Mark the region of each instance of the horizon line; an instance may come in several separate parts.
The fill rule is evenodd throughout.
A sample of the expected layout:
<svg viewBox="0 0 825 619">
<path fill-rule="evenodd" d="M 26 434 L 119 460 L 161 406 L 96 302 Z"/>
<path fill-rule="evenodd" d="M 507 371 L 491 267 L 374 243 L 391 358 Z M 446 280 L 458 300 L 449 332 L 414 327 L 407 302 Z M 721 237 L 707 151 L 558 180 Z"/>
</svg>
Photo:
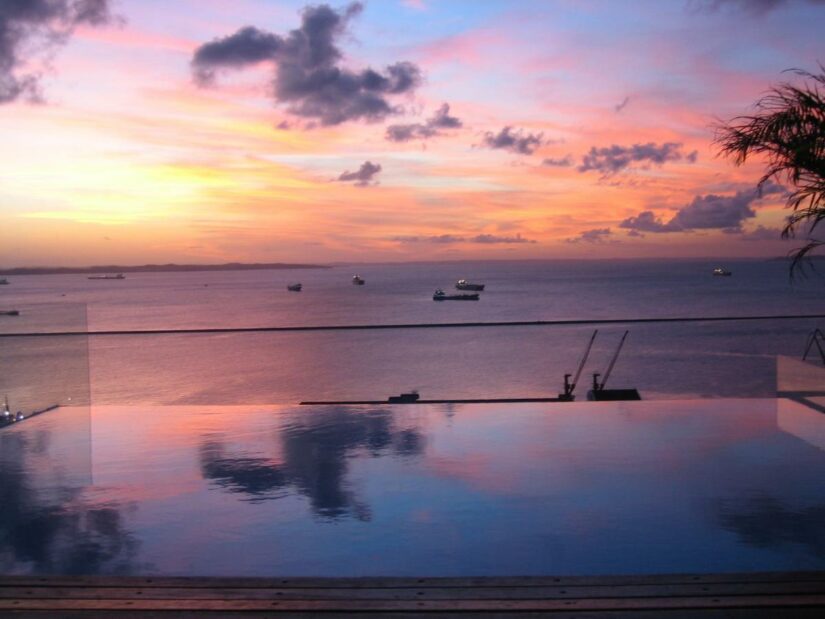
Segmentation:
<svg viewBox="0 0 825 619">
<path fill-rule="evenodd" d="M 73 274 L 119 271 L 126 272 L 156 272 L 161 271 L 175 272 L 221 270 L 257 270 L 324 269 L 350 265 L 378 265 L 495 262 L 599 262 L 662 261 L 703 261 L 707 260 L 720 261 L 791 261 L 790 256 L 749 256 L 727 257 L 718 256 L 676 257 L 643 257 L 586 257 L 564 258 L 560 257 L 546 258 L 464 258 L 420 260 L 333 261 L 324 263 L 249 262 L 232 261 L 221 263 L 186 263 L 164 262 L 137 264 L 106 264 L 71 266 L 43 265 L 23 265 L 0 268 L 0 275 Z M 810 256 L 811 260 L 825 259 L 825 256 Z"/>
</svg>

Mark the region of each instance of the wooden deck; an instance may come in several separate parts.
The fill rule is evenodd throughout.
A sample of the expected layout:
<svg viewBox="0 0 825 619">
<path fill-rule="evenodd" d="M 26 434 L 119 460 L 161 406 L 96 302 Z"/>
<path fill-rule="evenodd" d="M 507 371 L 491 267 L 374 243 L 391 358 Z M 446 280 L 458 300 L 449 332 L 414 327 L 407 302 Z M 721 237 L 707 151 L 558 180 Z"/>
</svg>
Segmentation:
<svg viewBox="0 0 825 619">
<path fill-rule="evenodd" d="M 455 619 L 478 616 L 494 619 L 513 616 L 591 619 L 598 617 L 621 619 L 644 617 L 651 619 L 825 617 L 825 572 L 632 576 L 622 577 L 429 578 L 279 579 L 111 577 L 0 577 L 0 617 L 88 619 L 93 618 L 188 618 L 203 617 L 252 618 L 271 617 L 281 618 L 317 616 L 340 618 L 368 615 L 377 619 L 448 616 Z"/>
</svg>

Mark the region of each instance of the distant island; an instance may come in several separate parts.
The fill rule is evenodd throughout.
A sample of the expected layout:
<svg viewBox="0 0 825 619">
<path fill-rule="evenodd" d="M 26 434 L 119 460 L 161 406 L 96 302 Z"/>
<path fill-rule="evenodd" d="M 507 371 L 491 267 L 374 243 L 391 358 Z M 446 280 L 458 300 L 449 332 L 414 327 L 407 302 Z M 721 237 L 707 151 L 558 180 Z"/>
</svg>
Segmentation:
<svg viewBox="0 0 825 619">
<path fill-rule="evenodd" d="M 8 269 L 0 269 L 0 275 L 6 276 L 11 275 L 79 274 L 112 273 L 165 272 L 192 272 L 215 271 L 248 270 L 301 269 L 325 269 L 333 267 L 325 265 L 278 263 L 226 263 L 224 264 L 162 264 L 158 265 L 152 264 L 134 266 L 112 265 L 106 265 L 83 267 L 20 267 Z"/>
</svg>

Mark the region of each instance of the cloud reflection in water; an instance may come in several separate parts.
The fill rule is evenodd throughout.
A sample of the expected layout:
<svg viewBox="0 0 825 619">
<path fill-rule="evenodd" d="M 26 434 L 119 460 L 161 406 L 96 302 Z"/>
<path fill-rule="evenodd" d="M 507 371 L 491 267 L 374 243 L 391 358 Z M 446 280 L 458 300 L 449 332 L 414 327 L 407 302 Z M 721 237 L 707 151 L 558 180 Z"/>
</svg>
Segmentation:
<svg viewBox="0 0 825 619">
<path fill-rule="evenodd" d="M 790 507 L 777 498 L 769 496 L 758 496 L 746 500 L 730 501 L 719 501 L 716 506 L 719 523 L 724 529 L 736 533 L 744 543 L 758 548 L 775 549 L 795 545 L 802 546 L 811 554 L 819 558 L 825 558 L 825 504 L 816 504 L 796 509 Z"/>
<path fill-rule="evenodd" d="M 62 574 L 110 574 L 135 572 L 139 543 L 126 527 L 124 511 L 129 507 L 112 501 L 97 502 L 86 494 L 85 485 L 70 475 L 39 476 L 37 458 L 48 451 L 47 447 L 52 441 L 51 431 L 40 429 L 36 432 L 12 431 L 0 432 L 0 573 L 28 572 Z"/>
<path fill-rule="evenodd" d="M 229 492 L 244 493 L 248 501 L 262 501 L 282 498 L 293 490 L 309 498 L 313 514 L 327 519 L 337 519 L 351 514 L 358 520 L 368 521 L 371 516 L 369 506 L 359 500 L 346 479 L 350 460 L 358 454 L 376 458 L 384 456 L 413 457 L 423 453 L 426 441 L 419 428 L 399 428 L 391 411 L 379 409 L 360 411 L 338 407 L 313 410 L 300 409 L 291 414 L 279 435 L 283 455 L 281 461 L 250 455 L 232 455 L 221 435 L 208 435 L 199 448 L 200 464 L 203 476 Z"/>
</svg>

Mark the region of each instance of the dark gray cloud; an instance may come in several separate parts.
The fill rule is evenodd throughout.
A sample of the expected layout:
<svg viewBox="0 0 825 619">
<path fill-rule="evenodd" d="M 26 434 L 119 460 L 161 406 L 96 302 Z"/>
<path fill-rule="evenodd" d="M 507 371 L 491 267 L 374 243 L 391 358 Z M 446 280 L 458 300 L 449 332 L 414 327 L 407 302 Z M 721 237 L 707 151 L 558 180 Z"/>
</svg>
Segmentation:
<svg viewBox="0 0 825 619">
<path fill-rule="evenodd" d="M 643 232 L 661 233 L 700 230 L 720 230 L 731 233 L 740 233 L 744 220 L 754 218 L 756 214 L 751 205 L 762 196 L 784 192 L 783 188 L 773 183 L 763 187 L 761 192 L 757 190 L 740 191 L 730 196 L 711 194 L 697 196 L 688 204 L 678 209 L 674 216 L 667 223 L 657 217 L 652 211 L 648 210 L 626 219 L 619 224 L 621 228 Z"/>
<path fill-rule="evenodd" d="M 386 134 L 386 139 L 395 142 L 405 142 L 417 139 L 425 139 L 442 134 L 442 130 L 447 129 L 454 129 L 462 127 L 462 121 L 456 117 L 449 115 L 450 107 L 448 103 L 443 103 L 433 116 L 423 123 L 401 124 L 391 125 L 387 127 Z"/>
<path fill-rule="evenodd" d="M 521 130 L 515 130 L 510 126 L 505 126 L 499 133 L 486 132 L 483 137 L 483 145 L 492 149 L 501 149 L 510 151 L 518 154 L 531 155 L 537 148 L 545 143 L 543 133 L 526 133 Z"/>
<path fill-rule="evenodd" d="M 579 236 L 566 239 L 566 242 L 571 243 L 587 243 L 596 244 L 605 242 L 612 235 L 611 228 L 597 228 L 584 231 Z"/>
<path fill-rule="evenodd" d="M 230 35 L 201 45 L 194 53 L 191 64 L 194 81 L 203 86 L 214 82 L 217 72 L 239 69 L 262 62 L 271 62 L 275 71 L 271 94 L 277 103 L 284 105 L 289 113 L 330 126 L 353 120 L 378 121 L 401 111 L 399 107 L 391 104 L 388 97 L 412 92 L 421 82 L 421 70 L 411 62 L 399 62 L 389 65 L 381 72 L 369 68 L 358 72 L 339 66 L 343 55 L 337 41 L 345 32 L 349 21 L 363 10 L 361 3 L 354 3 L 339 12 L 326 5 L 308 6 L 302 12 L 301 26 L 282 36 L 249 25 Z"/>
<path fill-rule="evenodd" d="M 396 236 L 391 239 L 397 242 L 410 243 L 424 243 L 447 244 L 465 243 L 488 244 L 513 244 L 536 243 L 536 241 L 528 239 L 517 233 L 516 235 L 510 236 L 504 235 L 482 234 L 469 237 L 453 235 L 452 234 L 416 236 Z"/>
<path fill-rule="evenodd" d="M 647 210 L 642 212 L 635 216 L 623 220 L 618 227 L 640 232 L 657 232 L 676 231 L 674 230 L 668 230 L 665 224 L 651 211 Z"/>
<path fill-rule="evenodd" d="M 690 163 L 694 163 L 698 156 L 697 150 L 687 154 L 683 153 L 681 143 L 668 143 L 658 144 L 650 142 L 645 144 L 636 144 L 629 146 L 612 145 L 608 147 L 599 148 L 593 147 L 582 159 L 582 163 L 578 168 L 578 172 L 597 171 L 604 176 L 609 176 L 617 173 L 635 164 L 652 165 L 663 165 L 664 163 L 684 160 Z"/>
<path fill-rule="evenodd" d="M 778 195 L 786 197 L 790 194 L 790 191 L 785 187 L 773 181 L 768 181 L 757 187 L 757 193 L 760 198 L 765 196 L 774 195 Z"/>
<path fill-rule="evenodd" d="M 543 159 L 542 164 L 543 166 L 554 167 L 569 167 L 573 165 L 572 157 L 569 155 L 563 158 L 547 158 Z"/>
<path fill-rule="evenodd" d="M 101 26 L 114 20 L 108 0 L 1 0 L 0 5 L 0 104 L 7 103 L 22 97 L 32 100 L 40 100 L 39 75 L 31 65 L 34 49 L 47 54 L 52 49 L 67 42 L 75 28 L 80 25 Z"/>
<path fill-rule="evenodd" d="M 378 182 L 372 183 L 373 179 L 382 169 L 381 164 L 374 164 L 369 161 L 365 161 L 356 172 L 352 172 L 346 171 L 339 176 L 337 180 L 343 182 L 354 182 L 355 186 L 364 187 L 371 185 Z"/>
<path fill-rule="evenodd" d="M 741 12 L 757 17 L 761 17 L 774 10 L 791 4 L 791 0 L 693 0 L 688 3 L 688 8 L 694 12 L 716 13 L 724 8 L 732 11 Z M 816 5 L 825 5 L 825 0 L 804 0 L 804 3 Z"/>
<path fill-rule="evenodd" d="M 201 85 L 211 84 L 215 80 L 216 71 L 220 69 L 238 69 L 267 60 L 274 60 L 276 52 L 283 46 L 283 40 L 276 35 L 262 31 L 252 26 L 248 26 L 241 29 L 234 34 L 214 40 L 199 47 L 196 51 L 191 62 L 194 79 Z"/>
<path fill-rule="evenodd" d="M 111 9 L 110 0 L 76 0 L 72 3 L 74 13 L 75 23 L 83 23 L 96 26 L 110 23 L 116 19 Z"/>
</svg>

